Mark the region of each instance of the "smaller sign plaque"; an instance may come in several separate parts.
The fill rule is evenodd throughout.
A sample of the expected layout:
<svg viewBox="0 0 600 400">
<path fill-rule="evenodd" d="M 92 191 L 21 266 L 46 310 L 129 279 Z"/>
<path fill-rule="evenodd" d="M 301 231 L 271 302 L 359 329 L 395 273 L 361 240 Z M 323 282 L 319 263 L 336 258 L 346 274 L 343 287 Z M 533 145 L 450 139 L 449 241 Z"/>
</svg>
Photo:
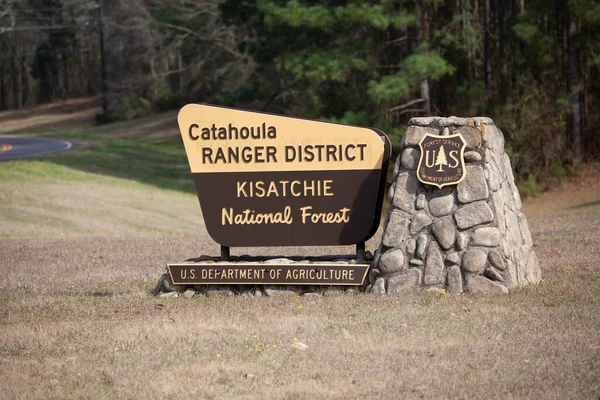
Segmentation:
<svg viewBox="0 0 600 400">
<path fill-rule="evenodd" d="M 464 153 L 466 146 L 466 142 L 460 134 L 445 136 L 426 134 L 419 143 L 421 154 L 417 171 L 417 176 L 420 181 L 425 184 L 434 185 L 441 189 L 444 186 L 457 184 L 461 182 L 465 177 Z"/>
<path fill-rule="evenodd" d="M 174 285 L 217 284 L 250 284 L 257 285 L 261 284 L 310 285 L 362 285 L 369 269 L 369 264 L 336 264 L 314 263 L 275 264 L 219 262 L 220 263 L 190 263 L 168 264 L 167 268 Z"/>
</svg>

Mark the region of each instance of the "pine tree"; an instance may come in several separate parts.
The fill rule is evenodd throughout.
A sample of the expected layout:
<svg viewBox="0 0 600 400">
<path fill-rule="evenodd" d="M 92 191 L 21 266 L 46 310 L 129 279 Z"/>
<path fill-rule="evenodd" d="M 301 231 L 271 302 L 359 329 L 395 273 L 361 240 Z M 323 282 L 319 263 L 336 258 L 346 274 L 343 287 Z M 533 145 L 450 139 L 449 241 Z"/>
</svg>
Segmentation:
<svg viewBox="0 0 600 400">
<path fill-rule="evenodd" d="M 439 165 L 438 173 L 439 172 L 443 172 L 443 165 L 448 165 L 448 164 L 444 148 L 445 147 L 441 146 L 437 156 L 436 161 L 434 165 Z"/>
</svg>

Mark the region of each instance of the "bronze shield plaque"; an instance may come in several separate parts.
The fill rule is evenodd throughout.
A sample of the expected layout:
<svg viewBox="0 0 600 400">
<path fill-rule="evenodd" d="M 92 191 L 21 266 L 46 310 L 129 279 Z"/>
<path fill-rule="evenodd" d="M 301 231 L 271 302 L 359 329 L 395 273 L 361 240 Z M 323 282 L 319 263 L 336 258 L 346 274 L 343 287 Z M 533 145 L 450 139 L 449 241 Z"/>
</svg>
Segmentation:
<svg viewBox="0 0 600 400">
<path fill-rule="evenodd" d="M 351 245 L 369 239 L 378 228 L 385 187 L 385 180 L 391 149 L 389 139 L 379 130 L 212 106 L 189 104 L 179 112 L 178 122 L 208 233 L 219 244 L 230 247 L 265 246 Z"/>
<path fill-rule="evenodd" d="M 457 184 L 463 180 L 466 172 L 464 162 L 464 152 L 466 147 L 466 143 L 460 134 L 444 136 L 426 134 L 419 143 L 421 154 L 417 171 L 417 176 L 420 181 L 425 184 L 434 185 L 440 188 L 449 185 Z"/>
</svg>

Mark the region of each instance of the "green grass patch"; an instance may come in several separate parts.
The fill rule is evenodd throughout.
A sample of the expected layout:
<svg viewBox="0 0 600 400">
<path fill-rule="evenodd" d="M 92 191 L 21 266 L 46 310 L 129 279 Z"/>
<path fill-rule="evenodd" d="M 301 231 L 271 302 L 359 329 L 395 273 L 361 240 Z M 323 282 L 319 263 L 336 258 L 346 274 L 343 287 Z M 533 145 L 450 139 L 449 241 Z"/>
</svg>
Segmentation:
<svg viewBox="0 0 600 400">
<path fill-rule="evenodd" d="M 135 143 L 121 140 L 108 140 L 104 147 L 94 147 L 80 151 L 62 153 L 50 159 L 56 165 L 60 165 L 94 174 L 98 174 L 133 180 L 165 189 L 174 190 L 190 193 L 195 193 L 188 164 L 183 146 L 178 146 L 162 144 Z"/>
</svg>

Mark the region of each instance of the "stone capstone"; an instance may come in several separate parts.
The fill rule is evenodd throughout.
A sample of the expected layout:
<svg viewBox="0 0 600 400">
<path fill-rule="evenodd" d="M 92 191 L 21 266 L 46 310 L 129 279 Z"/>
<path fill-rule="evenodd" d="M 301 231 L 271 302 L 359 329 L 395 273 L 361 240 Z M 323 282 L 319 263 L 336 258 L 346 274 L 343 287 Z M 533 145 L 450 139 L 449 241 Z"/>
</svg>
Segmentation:
<svg viewBox="0 0 600 400">
<path fill-rule="evenodd" d="M 483 251 L 479 249 L 469 249 L 463 254 L 462 261 L 462 268 L 467 271 L 475 273 L 479 272 L 483 270 L 486 264 L 487 258 L 487 254 Z"/>
<path fill-rule="evenodd" d="M 434 223 L 432 227 L 432 232 L 437 241 L 444 250 L 448 250 L 453 246 L 455 239 L 456 230 L 453 222 L 451 218 L 444 218 Z"/>
<path fill-rule="evenodd" d="M 455 212 L 454 217 L 459 228 L 462 229 L 467 229 L 475 226 L 493 221 L 494 217 L 492 210 L 487 203 L 482 201 L 480 202 L 469 204 L 460 208 Z"/>
<path fill-rule="evenodd" d="M 400 293 L 410 291 L 415 289 L 420 285 L 421 279 L 422 274 L 420 269 L 415 268 L 411 268 L 404 271 L 396 273 L 392 275 L 388 278 L 388 293 Z"/>
<path fill-rule="evenodd" d="M 467 149 L 476 149 L 480 147 L 481 143 L 481 133 L 478 128 L 473 127 L 469 126 L 462 126 L 457 129 L 454 133 L 460 133 L 465 141 L 467 145 Z"/>
<path fill-rule="evenodd" d="M 422 138 L 427 134 L 435 135 L 439 135 L 439 130 L 434 128 L 421 127 L 413 126 L 409 126 L 403 136 L 402 141 L 402 147 L 406 148 L 409 146 L 417 146 Z"/>
</svg>

